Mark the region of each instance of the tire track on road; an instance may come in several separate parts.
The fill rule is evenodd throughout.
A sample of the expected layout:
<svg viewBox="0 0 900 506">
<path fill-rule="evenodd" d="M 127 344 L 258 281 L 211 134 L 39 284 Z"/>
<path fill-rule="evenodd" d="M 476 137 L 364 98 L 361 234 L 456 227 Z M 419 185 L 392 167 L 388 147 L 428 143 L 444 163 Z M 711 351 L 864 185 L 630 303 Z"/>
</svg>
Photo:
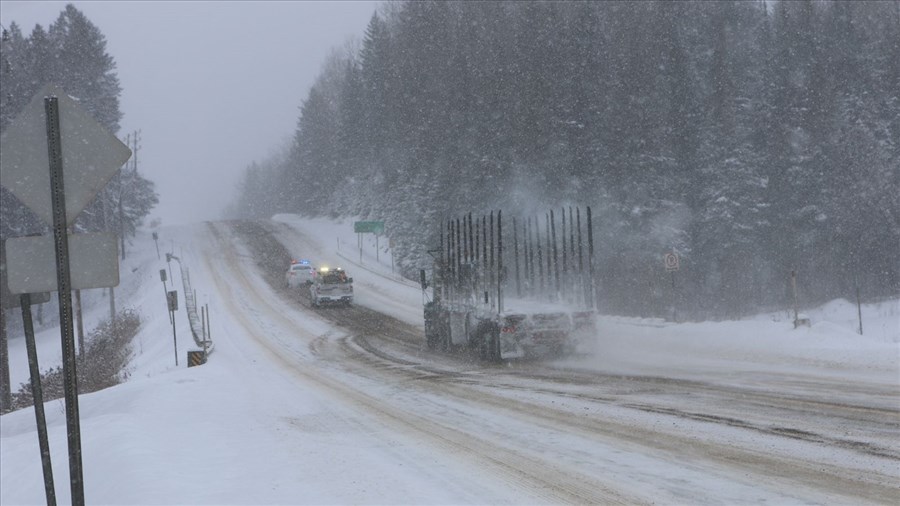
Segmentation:
<svg viewBox="0 0 900 506">
<path fill-rule="evenodd" d="M 733 417 L 654 404 L 629 402 L 627 392 L 663 394 L 674 398 L 704 395 L 710 398 L 704 406 L 737 404 L 789 410 L 798 417 L 815 416 L 823 410 L 839 412 L 841 416 L 858 422 L 860 411 L 884 422 L 883 429 L 897 433 L 896 411 L 862 406 L 851 406 L 732 387 L 666 378 L 612 375 L 561 369 L 534 364 L 519 365 L 514 370 L 477 364 L 475 372 L 461 372 L 458 367 L 465 364 L 446 355 L 442 363 L 422 359 L 421 337 L 413 327 L 370 310 L 351 308 L 338 314 L 318 313 L 355 336 L 351 339 L 325 340 L 316 344 L 316 351 L 338 361 L 348 357 L 356 364 L 344 362 L 360 375 L 378 375 L 384 383 L 427 384 L 426 390 L 433 394 L 437 391 L 448 398 L 474 403 L 509 415 L 578 432 L 588 439 L 602 433 L 604 441 L 649 448 L 676 457 L 689 448 L 691 453 L 741 473 L 753 472 L 756 476 L 776 481 L 801 482 L 807 487 L 833 496 L 855 498 L 877 502 L 889 502 L 898 496 L 893 477 L 862 471 L 850 471 L 837 465 L 782 455 L 774 455 L 758 449 L 736 446 L 720 440 L 703 440 L 666 431 L 650 430 L 607 417 L 573 417 L 571 412 L 552 405 L 510 399 L 510 392 L 518 390 L 553 398 L 607 405 L 704 424 L 714 424 L 737 430 L 754 431 L 772 438 L 786 438 L 822 446 L 832 445 L 871 456 L 897 461 L 896 450 L 863 442 L 830 437 L 790 427 L 768 426 Z M 253 242 L 278 242 L 265 227 L 253 235 Z M 587 394 L 584 388 L 603 387 L 608 394 Z M 455 437 L 472 438 L 471 434 L 457 432 Z M 441 421 L 425 419 L 424 423 L 437 424 Z M 612 498 L 621 496 L 611 490 Z"/>
</svg>

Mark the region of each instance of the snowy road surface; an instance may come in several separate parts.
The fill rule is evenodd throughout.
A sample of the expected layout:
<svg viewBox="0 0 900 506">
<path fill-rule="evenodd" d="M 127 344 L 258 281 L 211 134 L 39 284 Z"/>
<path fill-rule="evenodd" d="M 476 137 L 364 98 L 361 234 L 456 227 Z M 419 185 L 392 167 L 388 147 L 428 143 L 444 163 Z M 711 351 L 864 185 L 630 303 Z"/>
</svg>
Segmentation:
<svg viewBox="0 0 900 506">
<path fill-rule="evenodd" d="M 147 320 L 130 382 L 83 397 L 81 404 L 87 502 L 163 504 L 597 504 L 896 503 L 900 498 L 900 404 L 896 342 L 876 342 L 848 348 L 828 333 L 782 343 L 791 333 L 771 321 L 647 326 L 643 320 L 604 318 L 597 340 L 580 357 L 551 363 L 517 362 L 492 365 L 427 351 L 422 347 L 421 290 L 374 265 L 353 265 L 355 255 L 329 225 L 286 216 L 262 225 L 206 224 L 180 230 L 174 239 L 200 298 L 211 306 L 215 351 L 206 366 L 174 369 L 167 316 L 146 292 L 159 291 L 155 252 L 135 261 L 147 287 L 135 298 Z M 44 495 L 32 411 L 24 410 L 2 416 L 2 504 L 42 503 Z M 343 264 L 355 279 L 357 307 L 313 310 L 303 296 L 281 287 L 285 254 Z M 65 420 L 56 400 L 47 406 L 59 498 L 66 500 Z"/>
</svg>

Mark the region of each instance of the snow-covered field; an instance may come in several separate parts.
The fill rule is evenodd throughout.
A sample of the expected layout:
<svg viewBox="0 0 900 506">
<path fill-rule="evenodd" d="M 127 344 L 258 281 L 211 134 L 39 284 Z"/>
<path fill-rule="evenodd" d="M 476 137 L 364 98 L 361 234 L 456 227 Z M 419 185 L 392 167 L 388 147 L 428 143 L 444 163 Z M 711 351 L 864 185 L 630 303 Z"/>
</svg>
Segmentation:
<svg viewBox="0 0 900 506">
<path fill-rule="evenodd" d="M 259 274 L 247 250 L 222 226 L 196 225 L 159 230 L 161 249 L 174 252 L 188 269 L 200 305 L 208 306 L 215 350 L 205 366 L 186 368 L 186 350 L 195 349 L 183 307 L 176 314 L 178 364 L 158 270 L 166 268 L 148 232 L 140 234 L 121 267 L 122 285 L 116 289 L 117 307 L 137 309 L 143 319 L 125 384 L 80 397 L 85 497 L 90 504 L 513 504 L 614 503 L 710 504 L 885 503 L 900 501 L 900 299 L 863 307 L 864 335 L 857 334 L 856 306 L 840 300 L 808 312 L 812 327 L 794 330 L 786 314 L 763 315 L 742 321 L 680 324 L 605 316 L 587 354 L 548 365 L 541 373 L 588 377 L 583 383 L 558 383 L 522 373 L 518 366 L 493 367 L 420 357 L 421 363 L 389 363 L 352 359 L 362 353 L 353 336 L 317 313 L 274 292 Z M 357 303 L 421 328 L 422 293 L 417 284 L 393 275 L 385 239 L 376 262 L 373 237 L 365 236 L 361 255 L 351 223 L 278 215 L 272 227 L 284 227 L 283 240 L 301 256 L 347 268 L 355 279 Z M 44 504 L 44 487 L 33 410 L 27 409 L 0 416 L 0 505 Z M 70 502 L 64 401 L 45 403 L 58 502 Z M 24 338 L 10 335 L 10 368 L 14 388 L 29 380 Z M 59 330 L 51 328 L 37 334 L 41 369 L 60 364 Z M 109 313 L 107 296 L 98 291 L 85 295 L 87 329 Z M 807 404 L 810 413 L 823 410 L 822 417 L 799 417 L 792 405 Z M 829 413 L 831 402 L 848 409 Z M 790 430 L 804 437 L 785 437 Z"/>
</svg>

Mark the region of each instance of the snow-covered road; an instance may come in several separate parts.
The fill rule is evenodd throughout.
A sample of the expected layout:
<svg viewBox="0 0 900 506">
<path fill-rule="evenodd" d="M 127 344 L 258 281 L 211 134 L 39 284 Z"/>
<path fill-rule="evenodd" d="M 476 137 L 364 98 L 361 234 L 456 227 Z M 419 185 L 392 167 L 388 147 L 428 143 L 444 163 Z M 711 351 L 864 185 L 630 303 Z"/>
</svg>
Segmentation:
<svg viewBox="0 0 900 506">
<path fill-rule="evenodd" d="M 684 483 L 694 483 L 703 500 L 712 489 L 716 501 L 741 502 L 758 500 L 832 502 L 864 500 L 886 501 L 898 492 L 891 482 L 900 458 L 896 441 L 897 411 L 890 403 L 897 391 L 890 385 L 855 384 L 797 374 L 783 375 L 744 373 L 713 384 L 706 372 L 700 380 L 645 376 L 612 375 L 589 371 L 564 363 L 549 367 L 538 364 L 494 367 L 449 360 L 423 354 L 421 344 L 403 346 L 389 333 L 376 334 L 366 322 L 330 313 L 348 332 L 329 333 L 312 345 L 315 353 L 332 365 L 326 376 L 342 383 L 365 408 L 410 426 L 397 428 L 403 432 L 420 434 L 424 444 L 442 443 L 432 455 L 442 461 L 447 440 L 473 460 L 479 476 L 492 475 L 527 484 L 525 490 L 541 491 L 542 499 L 563 503 L 656 502 L 671 503 L 701 499 L 684 491 Z M 322 247 L 296 231 L 270 227 L 289 250 L 307 250 L 323 256 Z M 382 280 L 361 284 L 362 299 L 397 299 L 396 288 L 378 292 L 386 283 Z M 854 425 L 857 435 L 848 437 L 847 424 Z"/>
<path fill-rule="evenodd" d="M 785 344 L 790 333 L 771 321 L 647 326 L 643 321 L 607 317 L 589 353 L 574 359 L 543 364 L 530 362 L 489 365 L 424 350 L 421 341 L 421 292 L 413 283 L 398 281 L 371 262 L 354 266 L 339 225 L 283 216 L 262 226 L 237 229 L 226 223 L 196 225 L 172 234 L 200 299 L 210 306 L 215 351 L 206 365 L 188 369 L 172 366 L 172 334 L 159 292 L 155 253 L 135 260 L 145 288 L 131 303 L 142 307 L 145 321 L 131 379 L 123 385 L 81 397 L 86 494 L 88 502 L 127 504 L 558 504 L 584 503 L 739 504 L 754 503 L 889 504 L 900 500 L 900 394 L 895 341 L 839 346 L 844 334 L 814 332 Z M 312 310 L 304 299 L 277 286 L 282 272 L 271 272 L 258 248 L 275 239 L 290 253 L 343 264 L 355 279 L 358 308 Z M 33 413 L 25 409 L 0 417 L 0 502 L 6 504 L 42 503 L 43 491 Z M 57 400 L 47 403 L 58 498 L 66 502 L 65 418 Z M 179 322 L 179 335 L 188 336 L 186 322 Z"/>
</svg>

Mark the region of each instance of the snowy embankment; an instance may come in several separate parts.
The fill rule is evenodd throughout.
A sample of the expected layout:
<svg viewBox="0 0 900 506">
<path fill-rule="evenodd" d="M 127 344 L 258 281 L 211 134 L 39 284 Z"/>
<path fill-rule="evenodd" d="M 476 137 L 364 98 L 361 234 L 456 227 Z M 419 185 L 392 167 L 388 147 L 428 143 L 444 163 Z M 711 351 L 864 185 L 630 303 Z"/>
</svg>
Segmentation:
<svg viewBox="0 0 900 506">
<path fill-rule="evenodd" d="M 590 356 L 577 361 L 579 366 L 630 374 L 652 374 L 720 381 L 746 373 L 800 373 L 811 376 L 838 378 L 842 377 L 900 386 L 900 300 L 863 306 L 863 320 L 869 328 L 862 336 L 854 329 L 859 323 L 847 319 L 847 312 L 836 313 L 828 308 L 843 307 L 856 313 L 856 308 L 843 301 L 836 301 L 808 313 L 811 317 L 811 326 L 794 329 L 790 320 L 765 316 L 738 321 L 675 324 L 634 318 L 600 317 L 599 332 Z"/>
</svg>

